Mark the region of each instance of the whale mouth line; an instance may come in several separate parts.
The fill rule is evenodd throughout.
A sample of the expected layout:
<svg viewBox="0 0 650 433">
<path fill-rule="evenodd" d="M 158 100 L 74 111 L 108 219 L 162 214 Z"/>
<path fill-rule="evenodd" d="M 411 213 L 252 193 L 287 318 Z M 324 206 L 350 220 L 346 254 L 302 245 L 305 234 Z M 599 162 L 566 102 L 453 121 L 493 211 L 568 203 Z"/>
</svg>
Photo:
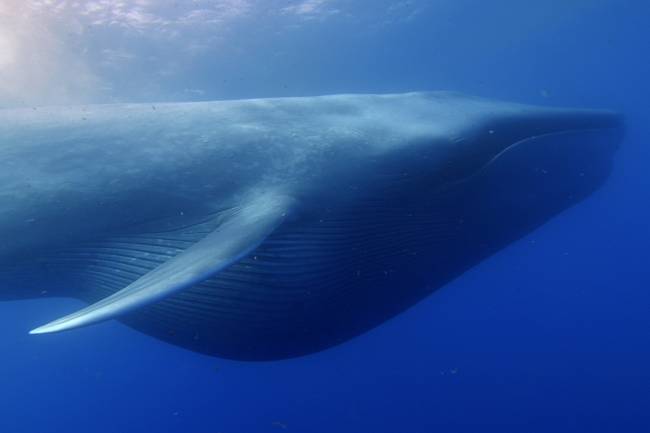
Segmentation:
<svg viewBox="0 0 650 433">
<path fill-rule="evenodd" d="M 610 126 L 583 128 L 577 128 L 551 132 L 537 135 L 532 135 L 516 141 L 505 147 L 493 156 L 472 173 L 462 178 L 449 181 L 440 186 L 440 190 L 464 183 L 469 182 L 482 175 L 489 170 L 491 166 L 505 156 L 522 148 L 538 142 L 542 140 L 551 140 L 555 138 L 569 137 L 573 136 L 577 137 L 598 134 L 603 134 L 612 133 L 610 140 L 613 146 L 613 150 L 617 150 L 622 139 L 624 130 L 622 126 Z"/>
<path fill-rule="evenodd" d="M 571 129 L 531 136 L 518 141 L 506 147 L 483 165 L 475 175 L 479 174 L 486 169 L 497 160 L 504 155 L 522 146 L 526 146 L 527 144 L 535 141 L 562 137 L 583 135 L 587 135 L 595 133 L 614 132 L 619 131 L 619 128 L 614 126 L 606 126 L 600 127 L 578 129 L 580 128 Z M 618 146 L 619 139 L 613 140 L 613 142 Z"/>
</svg>

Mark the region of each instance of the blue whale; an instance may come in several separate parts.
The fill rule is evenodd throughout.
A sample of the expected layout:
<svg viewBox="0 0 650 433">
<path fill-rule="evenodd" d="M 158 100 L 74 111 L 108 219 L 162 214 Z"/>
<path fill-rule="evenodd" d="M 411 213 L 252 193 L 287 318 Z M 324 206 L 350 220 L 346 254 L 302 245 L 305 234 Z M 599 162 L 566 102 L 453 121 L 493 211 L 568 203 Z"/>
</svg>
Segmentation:
<svg viewBox="0 0 650 433">
<path fill-rule="evenodd" d="M 145 333 L 194 351 L 241 360 L 281 359 L 312 353 L 351 339 L 407 309 L 472 266 L 526 234 L 598 189 L 608 177 L 622 134 L 622 120 L 617 114 L 602 110 L 547 108 L 488 100 L 446 92 L 421 92 L 404 94 L 327 96 L 190 103 L 101 105 L 0 110 L 0 300 L 62 295 L 87 301 L 89 306 L 58 319 L 32 330 L 32 334 L 48 334 L 115 319 Z"/>
</svg>

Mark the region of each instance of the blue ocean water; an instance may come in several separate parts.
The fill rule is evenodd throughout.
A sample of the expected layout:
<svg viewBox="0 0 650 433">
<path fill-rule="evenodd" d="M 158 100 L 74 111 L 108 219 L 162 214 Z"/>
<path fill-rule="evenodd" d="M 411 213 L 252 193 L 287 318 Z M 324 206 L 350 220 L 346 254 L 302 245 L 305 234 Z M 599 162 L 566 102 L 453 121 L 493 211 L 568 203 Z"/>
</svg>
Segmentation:
<svg viewBox="0 0 650 433">
<path fill-rule="evenodd" d="M 350 342 L 311 356 L 275 362 L 247 363 L 207 357 L 159 342 L 115 322 L 37 339 L 26 331 L 82 305 L 73 299 L 45 299 L 0 303 L 0 368 L 0 432 L 181 432 L 185 433 L 332 432 L 414 433 L 427 432 L 650 432 L 650 272 L 647 261 L 650 232 L 649 122 L 650 68 L 646 53 L 650 40 L 650 3 L 640 0 L 535 0 L 345 1 L 341 0 L 267 1 L 228 0 L 180 2 L 92 1 L 76 7 L 73 2 L 18 2 L 2 0 L 0 38 L 13 43 L 0 58 L 0 105 L 127 101 L 174 101 L 440 89 L 537 104 L 612 108 L 626 116 L 627 133 L 609 182 L 592 196 L 469 271 L 405 313 Z"/>
</svg>

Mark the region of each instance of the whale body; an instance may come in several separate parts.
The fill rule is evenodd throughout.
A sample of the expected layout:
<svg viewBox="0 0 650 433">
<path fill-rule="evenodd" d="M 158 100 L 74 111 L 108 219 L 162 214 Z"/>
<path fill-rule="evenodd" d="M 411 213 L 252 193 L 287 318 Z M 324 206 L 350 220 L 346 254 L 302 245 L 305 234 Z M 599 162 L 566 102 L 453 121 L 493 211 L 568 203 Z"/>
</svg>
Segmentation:
<svg viewBox="0 0 650 433">
<path fill-rule="evenodd" d="M 114 318 L 149 335 L 198 352 L 241 360 L 269 360 L 305 355 L 344 342 L 395 316 L 476 264 L 594 192 L 607 179 L 621 136 L 621 118 L 611 111 L 538 107 L 476 98 L 444 91 L 381 95 L 343 95 L 189 103 L 104 105 L 0 110 L 0 300 L 62 295 L 87 301 L 89 306 L 62 318 L 42 317 L 34 320 L 55 320 L 31 331 L 34 335 L 62 331 Z"/>
</svg>

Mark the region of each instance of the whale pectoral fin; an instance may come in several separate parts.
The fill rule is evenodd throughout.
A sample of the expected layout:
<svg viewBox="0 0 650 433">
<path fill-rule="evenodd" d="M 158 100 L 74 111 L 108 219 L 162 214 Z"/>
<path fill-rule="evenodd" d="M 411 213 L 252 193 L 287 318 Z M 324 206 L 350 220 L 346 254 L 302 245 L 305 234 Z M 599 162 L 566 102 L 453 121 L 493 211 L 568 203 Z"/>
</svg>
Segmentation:
<svg viewBox="0 0 650 433">
<path fill-rule="evenodd" d="M 119 291 L 83 309 L 30 331 L 30 335 L 57 332 L 88 325 L 116 317 L 160 300 L 209 278 L 254 250 L 259 244 L 281 224 L 289 209 L 289 199 L 275 194 L 266 194 L 257 197 L 234 212 L 212 232 L 176 256 L 161 264 Z"/>
</svg>

